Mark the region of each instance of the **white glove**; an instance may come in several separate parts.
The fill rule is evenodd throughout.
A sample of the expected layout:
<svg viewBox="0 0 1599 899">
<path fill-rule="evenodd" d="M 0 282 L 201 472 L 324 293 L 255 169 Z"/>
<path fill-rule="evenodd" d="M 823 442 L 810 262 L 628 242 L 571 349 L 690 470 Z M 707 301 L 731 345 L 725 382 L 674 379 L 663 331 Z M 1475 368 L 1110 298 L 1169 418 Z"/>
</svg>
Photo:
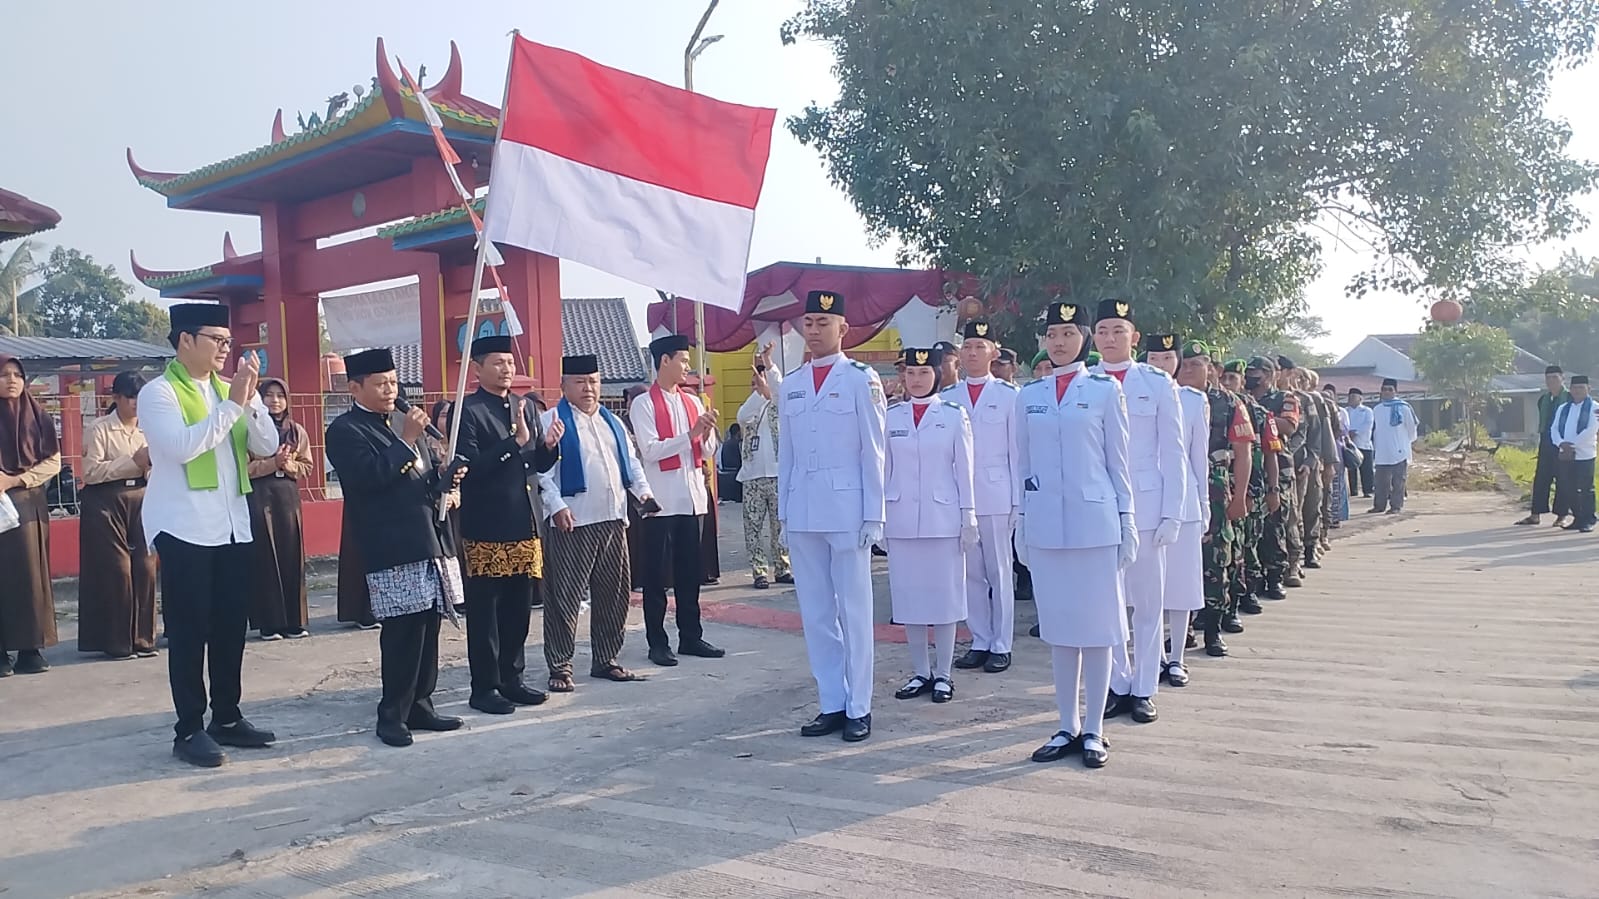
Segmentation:
<svg viewBox="0 0 1599 899">
<path fill-rule="evenodd" d="M 965 548 L 976 546 L 979 542 L 979 534 L 974 510 L 964 510 L 964 522 L 963 522 L 960 535 L 961 545 Z"/>
<path fill-rule="evenodd" d="M 1131 513 L 1121 513 L 1120 522 L 1121 537 L 1118 549 L 1118 570 L 1124 570 L 1132 564 L 1138 554 L 1139 542 L 1137 528 Z"/>
<path fill-rule="evenodd" d="M 1182 524 L 1174 519 L 1167 518 L 1161 521 L 1154 533 L 1153 540 L 1155 547 L 1165 547 L 1173 545 L 1177 542 Z"/>
<path fill-rule="evenodd" d="M 860 533 L 860 546 L 869 547 L 874 544 L 880 544 L 883 540 L 884 525 L 880 522 L 865 522 Z"/>
<path fill-rule="evenodd" d="M 1017 560 L 1026 568 L 1029 563 L 1029 557 L 1028 548 L 1025 537 L 1025 518 L 1021 515 L 1015 515 L 1015 529 L 1014 544 Z"/>
</svg>

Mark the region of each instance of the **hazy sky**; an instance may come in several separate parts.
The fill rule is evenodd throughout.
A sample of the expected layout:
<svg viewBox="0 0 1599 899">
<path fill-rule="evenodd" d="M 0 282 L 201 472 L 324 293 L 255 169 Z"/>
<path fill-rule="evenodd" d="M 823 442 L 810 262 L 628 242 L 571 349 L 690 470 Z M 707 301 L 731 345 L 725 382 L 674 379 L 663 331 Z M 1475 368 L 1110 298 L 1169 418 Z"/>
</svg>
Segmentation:
<svg viewBox="0 0 1599 899">
<path fill-rule="evenodd" d="M 381 4 L 293 0 L 244 5 L 190 0 L 132 3 L 113 0 L 54 0 L 21 5 L 6 14 L 6 66 L 11 83 L 10 121 L 0 145 L 0 185 L 60 210 L 64 223 L 45 240 L 80 248 L 127 275 L 130 248 L 148 268 L 188 269 L 219 259 L 222 231 L 231 230 L 240 253 L 260 249 L 255 219 L 166 209 L 163 198 L 138 186 L 124 163 L 124 147 L 132 147 L 140 164 L 155 171 L 186 171 L 268 143 L 273 112 L 281 106 L 292 132 L 295 112 L 322 111 L 327 97 L 371 80 L 377 36 L 412 69 L 426 62 L 432 81 L 444 73 L 451 38 L 463 51 L 466 93 L 497 104 L 502 89 L 510 30 L 670 84 L 680 84 L 682 52 L 704 0 L 488 0 L 452 7 L 433 0 L 390 0 Z M 707 32 L 727 35 L 695 65 L 696 88 L 719 98 L 780 110 L 767 182 L 758 211 L 750 269 L 781 260 L 892 266 L 893 247 L 869 247 L 860 220 L 842 192 L 829 184 L 816 153 L 798 144 L 781 126 L 782 117 L 836 94 L 828 55 L 820 45 L 781 46 L 778 26 L 801 5 L 795 0 L 723 0 Z M 1422 301 L 1396 297 L 1346 298 L 1342 286 L 1371 260 L 1328 243 L 1325 274 L 1309 291 L 1312 308 L 1333 331 L 1320 348 L 1342 353 L 1366 333 L 1415 330 L 1424 312 Z M 1573 123 L 1577 154 L 1599 159 L 1599 65 L 1560 76 L 1552 111 Z M 639 327 L 653 291 L 579 266 L 563 263 L 564 296 L 625 296 L 633 301 Z M 1588 255 L 1599 255 L 1599 230 L 1590 229 L 1569 244 Z M 1557 246 L 1529 253 L 1542 262 L 1559 256 Z M 1599 219 L 1599 198 L 1583 203 L 1591 218 Z"/>
</svg>

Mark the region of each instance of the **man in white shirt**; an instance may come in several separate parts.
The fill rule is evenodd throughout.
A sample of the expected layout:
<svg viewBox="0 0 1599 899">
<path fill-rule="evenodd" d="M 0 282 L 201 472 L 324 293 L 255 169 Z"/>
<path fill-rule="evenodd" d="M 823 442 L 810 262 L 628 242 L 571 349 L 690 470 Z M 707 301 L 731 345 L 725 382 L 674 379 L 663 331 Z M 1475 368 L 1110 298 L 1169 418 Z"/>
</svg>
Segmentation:
<svg viewBox="0 0 1599 899">
<path fill-rule="evenodd" d="M 577 623 L 584 598 L 590 598 L 591 677 L 623 682 L 641 679 L 616 662 L 623 645 L 628 606 L 630 571 L 626 537 L 628 493 L 643 502 L 651 499 L 651 489 L 633 444 L 619 419 L 600 404 L 601 379 L 597 356 L 576 354 L 562 359 L 562 400 L 542 417 L 547 430 L 557 418 L 563 422 L 559 464 L 539 476 L 543 507 L 549 516 L 549 590 L 543 618 L 544 648 L 551 692 L 570 692 Z"/>
<path fill-rule="evenodd" d="M 678 654 L 719 659 L 726 653 L 704 640 L 698 599 L 704 573 L 701 554 L 702 520 L 709 506 L 703 462 L 716 452 L 717 414 L 702 407 L 699 398 L 680 388 L 691 369 L 688 337 L 669 334 L 650 343 L 649 351 L 656 370 L 656 383 L 633 401 L 629 414 L 646 474 L 660 510 L 643 518 L 643 588 L 644 614 L 650 661 L 665 668 L 678 664 L 665 629 L 666 595 L 668 583 L 674 594 L 679 641 Z"/>
<path fill-rule="evenodd" d="M 735 417 L 742 431 L 743 463 L 737 478 L 743 489 L 743 514 L 746 548 L 750 559 L 754 589 L 768 589 L 773 575 L 778 583 L 793 584 L 788 553 L 777 511 L 777 466 L 779 427 L 775 392 L 781 389 L 782 375 L 771 363 L 772 344 L 758 353 L 752 367 L 752 393 L 740 407 Z"/>
<path fill-rule="evenodd" d="M 1564 528 L 1590 534 L 1599 522 L 1595 510 L 1595 475 L 1596 439 L 1599 435 L 1599 417 L 1596 413 L 1595 402 L 1591 395 L 1588 375 L 1575 375 L 1570 380 L 1570 399 L 1555 411 L 1550 430 L 1550 438 L 1558 450 L 1559 473 L 1556 488 L 1565 493 L 1565 503 L 1557 500 L 1556 508 L 1570 508 L 1573 518 Z"/>
<path fill-rule="evenodd" d="M 1346 406 L 1342 409 L 1347 418 L 1347 428 L 1352 445 L 1361 452 L 1361 466 L 1349 470 L 1349 496 L 1371 497 L 1375 482 L 1373 440 L 1375 413 L 1373 409 L 1365 405 L 1363 392 L 1355 386 L 1348 390 Z"/>
<path fill-rule="evenodd" d="M 227 305 L 191 303 L 170 306 L 170 340 L 178 357 L 139 392 L 140 423 L 148 441 L 151 468 L 142 513 L 144 531 L 159 556 L 163 615 L 168 644 L 169 677 L 177 717 L 173 755 L 199 767 L 218 767 L 227 761 L 221 745 L 258 749 L 276 741 L 274 733 L 254 727 L 240 712 L 242 658 L 248 621 L 248 595 L 237 580 L 252 564 L 247 453 L 268 456 L 277 450 L 277 430 L 255 390 L 260 371 L 253 352 L 242 355 L 230 384 L 219 379 L 233 343 Z M 210 664 L 209 703 L 213 711 L 210 727 L 203 726 L 208 697 L 205 673 Z"/>
<path fill-rule="evenodd" d="M 1373 449 L 1375 475 L 1374 504 L 1369 513 L 1396 513 L 1402 510 L 1406 494 L 1406 482 L 1409 462 L 1412 457 L 1412 445 L 1418 436 L 1418 421 L 1413 410 L 1408 403 L 1397 398 L 1397 380 L 1389 378 L 1383 380 L 1381 388 L 1381 401 L 1374 410 Z"/>
</svg>

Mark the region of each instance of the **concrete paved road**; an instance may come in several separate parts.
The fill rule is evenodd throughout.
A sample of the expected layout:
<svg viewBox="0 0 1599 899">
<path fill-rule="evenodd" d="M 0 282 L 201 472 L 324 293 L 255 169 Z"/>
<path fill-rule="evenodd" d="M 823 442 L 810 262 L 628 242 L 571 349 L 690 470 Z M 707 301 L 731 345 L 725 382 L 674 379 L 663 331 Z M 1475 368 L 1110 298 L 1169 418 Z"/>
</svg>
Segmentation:
<svg viewBox="0 0 1599 899">
<path fill-rule="evenodd" d="M 691 660 L 640 685 L 579 681 L 579 692 L 500 720 L 473 714 L 464 732 L 423 736 L 412 750 L 386 750 L 369 733 L 376 688 L 376 635 L 325 629 L 311 640 L 249 646 L 246 712 L 283 738 L 273 751 L 243 753 L 219 772 L 187 769 L 172 759 L 163 663 L 75 661 L 65 645 L 51 675 L 0 681 L 0 892 L 6 895 L 439 896 L 1380 896 L 1599 896 L 1599 617 L 1592 538 L 1507 526 L 1517 513 L 1489 495 L 1416 497 L 1413 516 L 1363 521 L 1305 587 L 1251 619 L 1228 660 L 1194 659 L 1192 687 L 1162 693 L 1156 725 L 1111 724 L 1112 761 L 1105 771 L 1028 764 L 1027 753 L 1055 729 L 1046 652 L 1023 636 L 1010 674 L 958 676 L 955 703 L 898 703 L 889 695 L 904 673 L 903 646 L 879 643 L 876 735 L 863 745 L 796 737 L 815 700 L 787 591 L 749 592 L 735 570 L 709 596 L 722 602 L 708 636 L 732 650 L 726 661 Z M 445 711 L 464 713 L 463 641 L 446 635 Z M 641 634 L 633 633 L 626 661 L 643 666 Z"/>
</svg>

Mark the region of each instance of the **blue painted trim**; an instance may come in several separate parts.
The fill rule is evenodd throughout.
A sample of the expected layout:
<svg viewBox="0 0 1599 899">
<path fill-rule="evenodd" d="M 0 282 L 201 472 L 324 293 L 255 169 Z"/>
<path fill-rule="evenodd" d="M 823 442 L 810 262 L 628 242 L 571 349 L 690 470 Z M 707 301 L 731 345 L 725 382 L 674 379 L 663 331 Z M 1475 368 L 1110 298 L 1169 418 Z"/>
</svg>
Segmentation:
<svg viewBox="0 0 1599 899">
<path fill-rule="evenodd" d="M 169 197 L 167 201 L 168 208 L 182 208 L 195 201 L 280 172 L 326 155 L 347 149 L 372 138 L 394 133 L 410 133 L 431 138 L 432 131 L 426 124 L 405 119 L 392 119 L 387 122 L 369 130 L 338 140 L 306 153 L 294 155 L 260 169 L 220 181 L 188 193 Z M 493 146 L 493 139 L 453 132 L 447 128 L 444 132 L 451 142 L 488 148 Z"/>
<path fill-rule="evenodd" d="M 422 248 L 465 237 L 473 237 L 476 233 L 470 220 L 466 220 L 446 226 L 409 233 L 393 240 L 393 249 L 398 251 Z"/>
<path fill-rule="evenodd" d="M 252 288 L 259 290 L 265 285 L 262 277 L 246 275 L 229 275 L 211 278 L 201 281 L 165 288 L 160 291 L 160 296 L 164 298 L 180 298 L 189 297 L 201 292 L 208 292 L 227 289 L 241 289 Z"/>
</svg>

